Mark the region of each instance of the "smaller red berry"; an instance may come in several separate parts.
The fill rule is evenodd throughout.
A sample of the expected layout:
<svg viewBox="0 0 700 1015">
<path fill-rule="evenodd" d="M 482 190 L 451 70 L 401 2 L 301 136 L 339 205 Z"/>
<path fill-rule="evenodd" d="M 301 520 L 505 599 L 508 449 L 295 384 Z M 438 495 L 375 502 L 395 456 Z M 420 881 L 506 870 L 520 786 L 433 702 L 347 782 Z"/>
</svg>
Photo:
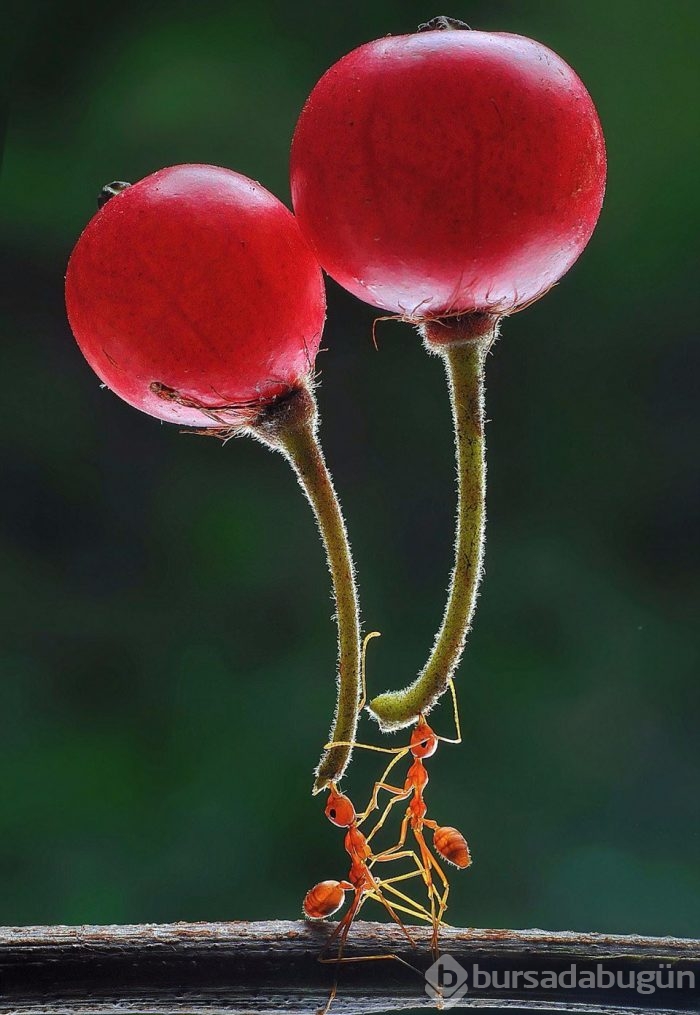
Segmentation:
<svg viewBox="0 0 700 1015">
<path fill-rule="evenodd" d="M 184 165 L 163 169 L 131 186 L 120 181 L 105 186 L 98 199 L 99 211 L 84 230 L 69 260 L 66 282 L 66 302 L 71 328 L 85 357 L 104 383 L 130 404 L 158 418 L 201 428 L 222 438 L 234 431 L 250 433 L 288 459 L 313 509 L 324 544 L 333 582 L 338 630 L 338 703 L 329 738 L 343 745 L 324 751 L 316 771 L 315 792 L 340 779 L 349 761 L 356 730 L 360 692 L 360 627 L 354 568 L 343 517 L 320 444 L 312 374 L 325 319 L 325 295 L 321 269 L 289 210 L 259 184 L 230 170 L 204 165 Z M 330 901 L 341 903 L 342 886 Z"/>
<path fill-rule="evenodd" d="M 303 385 L 311 373 L 320 342 L 325 316 L 325 297 L 321 271 L 288 208 L 259 184 L 227 169 L 203 165 L 184 165 L 163 169 L 131 186 L 120 183 L 110 185 L 101 192 L 101 207 L 82 234 L 70 258 L 66 280 L 66 303 L 71 328 L 85 357 L 103 382 L 128 403 L 160 419 L 201 427 L 234 426 L 246 421 L 256 410 Z"/>
</svg>

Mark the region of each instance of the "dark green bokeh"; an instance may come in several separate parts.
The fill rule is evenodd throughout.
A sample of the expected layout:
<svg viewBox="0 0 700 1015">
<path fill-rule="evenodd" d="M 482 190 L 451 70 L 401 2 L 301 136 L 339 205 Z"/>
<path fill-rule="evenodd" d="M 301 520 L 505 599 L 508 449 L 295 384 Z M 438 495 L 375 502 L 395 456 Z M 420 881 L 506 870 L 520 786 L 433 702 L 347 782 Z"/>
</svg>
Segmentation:
<svg viewBox="0 0 700 1015">
<path fill-rule="evenodd" d="M 439 12 L 406 0 L 354 4 L 122 2 L 118 5 L 47 4 L 15 15 L 11 114 L 2 174 L 2 421 L 0 426 L 2 633 L 0 647 L 0 924 L 295 917 L 306 889 L 319 879 L 346 875 L 341 833 L 326 822 L 309 785 L 332 709 L 335 642 L 328 579 L 309 511 L 282 459 L 245 439 L 227 445 L 184 435 L 134 411 L 100 388 L 72 340 L 63 311 L 64 264 L 103 183 L 184 161 L 214 162 L 250 174 L 288 201 L 287 148 L 301 103 L 323 70 L 347 50 L 375 36 L 406 31 Z M 599 228 L 581 261 L 547 298 L 507 323 L 488 367 L 489 515 L 486 581 L 459 686 L 466 743 L 442 749 L 431 764 L 430 807 L 439 821 L 461 827 L 473 845 L 475 867 L 454 880 L 450 920 L 459 923 L 698 935 L 700 928 L 698 685 L 697 295 L 698 167 L 695 117 L 697 4 L 608 1 L 475 2 L 448 11 L 475 27 L 525 33 L 553 47 L 580 72 L 598 106 L 609 146 L 609 190 Z M 379 324 L 380 353 L 371 348 L 373 312 L 331 284 L 321 391 L 324 441 L 353 535 L 367 628 L 384 632 L 370 650 L 371 691 L 406 682 L 422 662 L 438 622 L 450 563 L 454 499 L 449 414 L 441 368 L 404 324 Z M 363 800 L 382 759 L 364 754 L 349 772 L 348 789 Z M 450 733 L 448 708 L 434 714 L 437 728 Z M 379 736 L 367 720 L 363 738 Z"/>
</svg>

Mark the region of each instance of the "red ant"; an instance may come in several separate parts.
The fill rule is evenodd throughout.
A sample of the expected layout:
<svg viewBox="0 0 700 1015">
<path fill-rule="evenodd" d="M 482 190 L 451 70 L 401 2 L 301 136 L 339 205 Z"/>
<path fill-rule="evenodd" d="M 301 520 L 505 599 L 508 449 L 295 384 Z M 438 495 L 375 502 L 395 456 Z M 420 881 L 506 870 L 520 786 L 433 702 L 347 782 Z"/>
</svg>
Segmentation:
<svg viewBox="0 0 700 1015">
<path fill-rule="evenodd" d="M 415 946 L 414 940 L 399 916 L 398 912 L 432 923 L 433 915 L 396 887 L 398 882 L 426 874 L 415 852 L 410 849 L 403 849 L 397 844 L 386 852 L 374 854 L 368 842 L 377 829 L 373 829 L 369 836 L 365 836 L 359 827 L 376 807 L 376 785 L 371 803 L 359 817 L 351 800 L 331 783 L 324 814 L 335 826 L 347 829 L 343 845 L 351 860 L 348 879 L 343 881 L 329 880 L 318 883 L 307 894 L 303 903 L 303 910 L 306 917 L 313 920 L 321 920 L 333 915 L 343 904 L 346 892 L 353 891 L 354 897 L 351 905 L 330 936 L 319 961 L 336 963 L 382 959 L 393 959 L 409 965 L 398 956 L 391 954 L 344 958 L 344 949 L 352 923 L 366 900 L 371 898 L 381 903 L 400 928 L 411 945 Z M 385 879 L 377 878 L 369 867 L 375 863 L 400 859 L 410 857 L 416 864 L 415 870 Z M 363 709 L 365 700 L 365 668 L 367 643 L 375 634 L 370 634 L 365 638 L 362 649 L 361 671 L 363 692 L 359 710 Z M 335 939 L 339 939 L 336 957 L 331 959 L 323 957 Z M 327 1012 L 337 992 L 337 977 L 322 1014 Z M 382 781 L 400 758 L 396 757 L 385 772 Z M 392 896 L 391 900 L 386 898 L 386 892 Z"/>
<path fill-rule="evenodd" d="M 347 829 L 344 846 L 352 861 L 347 881 L 321 881 L 307 893 L 303 905 L 304 913 L 308 919 L 321 920 L 333 915 L 342 905 L 347 891 L 354 891 L 354 898 L 349 908 L 330 936 L 319 961 L 335 963 L 391 959 L 410 965 L 397 955 L 391 954 L 344 958 L 344 950 L 350 928 L 365 901 L 371 898 L 381 903 L 412 945 L 416 943 L 396 911 L 431 922 L 433 916 L 394 886 L 398 882 L 425 874 L 415 853 L 408 849 L 401 849 L 398 844 L 385 853 L 374 854 L 359 826 L 376 803 L 359 819 L 350 799 L 331 784 L 325 811 L 326 817 L 336 826 Z M 417 866 L 416 870 L 386 879 L 377 879 L 368 865 L 387 860 L 393 860 L 412 856 Z M 322 1014 L 327 1013 L 337 992 L 337 976 Z M 325 958 L 325 953 L 336 939 L 340 940 L 335 958 Z M 387 900 L 385 893 L 389 893 L 401 901 Z"/>
<path fill-rule="evenodd" d="M 433 928 L 432 945 L 433 953 L 437 958 L 439 931 L 446 908 L 450 888 L 448 879 L 426 842 L 423 829 L 427 827 L 433 830 L 433 845 L 436 853 L 444 860 L 463 870 L 471 865 L 471 858 L 467 841 L 457 829 L 450 826 L 439 826 L 437 822 L 426 817 L 427 809 L 423 793 L 430 778 L 423 761 L 435 753 L 439 742 L 458 744 L 462 741 L 456 694 L 452 679 L 449 683 L 452 696 L 456 733 L 455 739 L 438 736 L 429 725 L 424 716 L 420 715 L 412 731 L 409 745 L 399 748 L 386 748 L 356 743 L 351 746 L 395 755 L 380 779 L 375 785 L 370 803 L 362 819 L 377 808 L 379 791 L 383 789 L 392 795 L 379 820 L 365 840 L 367 845 L 385 822 L 393 806 L 401 800 L 410 799 L 402 823 L 399 839 L 394 846 L 380 854 L 383 860 L 405 855 L 404 847 L 409 826 L 418 844 L 422 863 L 416 858 L 417 867 L 425 882 L 430 902 L 430 917 Z M 391 785 L 386 780 L 392 768 L 410 752 L 414 760 L 408 770 L 403 787 Z M 438 891 L 433 878 L 433 870 L 442 885 L 442 894 Z M 366 636 L 364 648 L 372 637 L 377 636 L 376 632 Z"/>
</svg>

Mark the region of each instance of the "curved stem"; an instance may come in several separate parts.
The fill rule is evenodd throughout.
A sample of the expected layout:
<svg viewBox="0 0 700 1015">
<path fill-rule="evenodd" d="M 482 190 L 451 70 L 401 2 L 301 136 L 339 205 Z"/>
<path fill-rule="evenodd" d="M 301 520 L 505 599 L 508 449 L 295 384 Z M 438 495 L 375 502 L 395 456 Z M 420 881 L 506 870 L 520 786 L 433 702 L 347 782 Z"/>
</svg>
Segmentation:
<svg viewBox="0 0 700 1015">
<path fill-rule="evenodd" d="M 288 459 L 313 510 L 324 545 L 332 581 L 338 629 L 337 705 L 328 740 L 346 742 L 324 752 L 315 772 L 314 794 L 341 778 L 349 763 L 356 734 L 361 687 L 360 674 L 361 657 L 359 607 L 352 557 L 343 515 L 318 438 L 318 417 L 316 401 L 311 390 L 305 387 L 297 391 L 284 404 L 276 403 L 251 429 L 253 435 L 280 452 Z"/>
<path fill-rule="evenodd" d="M 484 427 L 484 360 L 496 334 L 497 318 L 481 314 L 449 321 L 432 322 L 423 326 L 427 349 L 443 356 L 450 390 L 455 437 L 458 493 L 455 559 L 444 616 L 427 663 L 417 678 L 402 690 L 384 693 L 373 699 L 368 707 L 384 729 L 397 729 L 410 724 L 432 707 L 446 690 L 459 664 L 473 617 L 482 569 L 485 522 L 485 487 L 486 473 Z"/>
</svg>

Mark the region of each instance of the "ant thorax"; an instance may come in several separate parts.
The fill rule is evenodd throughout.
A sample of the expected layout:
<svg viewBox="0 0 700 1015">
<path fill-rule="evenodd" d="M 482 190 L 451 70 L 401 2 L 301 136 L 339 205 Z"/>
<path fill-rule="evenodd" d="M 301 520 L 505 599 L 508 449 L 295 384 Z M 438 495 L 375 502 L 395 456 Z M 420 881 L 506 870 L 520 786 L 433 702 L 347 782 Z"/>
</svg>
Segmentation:
<svg viewBox="0 0 700 1015">
<path fill-rule="evenodd" d="M 364 834 L 355 826 L 351 826 L 348 830 L 345 839 L 345 848 L 349 855 L 356 859 L 364 861 L 372 855 L 372 851 L 368 844 Z"/>
<path fill-rule="evenodd" d="M 429 780 L 429 774 L 423 763 L 422 758 L 416 758 L 407 773 L 405 784 L 405 790 L 413 789 L 416 793 L 421 794 L 427 785 Z"/>
<path fill-rule="evenodd" d="M 356 891 L 360 891 L 371 888 L 373 883 L 372 877 L 365 863 L 354 860 L 351 866 L 348 877 Z"/>
</svg>

